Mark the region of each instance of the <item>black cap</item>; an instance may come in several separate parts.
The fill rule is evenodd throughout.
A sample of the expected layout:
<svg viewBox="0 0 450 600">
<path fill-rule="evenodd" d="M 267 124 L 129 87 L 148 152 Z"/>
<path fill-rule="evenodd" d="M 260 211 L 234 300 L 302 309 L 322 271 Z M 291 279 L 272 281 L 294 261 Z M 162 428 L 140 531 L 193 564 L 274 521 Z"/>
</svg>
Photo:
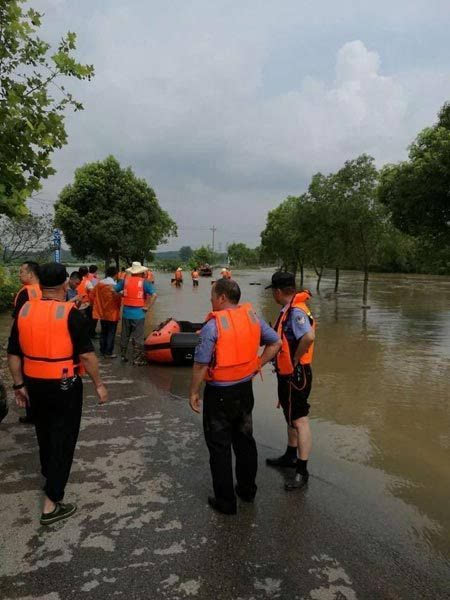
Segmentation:
<svg viewBox="0 0 450 600">
<path fill-rule="evenodd" d="M 266 290 L 271 288 L 278 289 L 291 288 L 289 287 L 295 288 L 296 286 L 295 278 L 294 274 L 287 272 L 281 272 L 279 271 L 274 273 L 272 277 L 272 281 L 271 285 L 265 287 Z"/>
<path fill-rule="evenodd" d="M 68 276 L 65 266 L 59 263 L 46 263 L 41 265 L 39 269 L 39 279 L 41 287 L 47 288 L 51 288 L 59 286 L 63 284 L 66 280 Z"/>
</svg>

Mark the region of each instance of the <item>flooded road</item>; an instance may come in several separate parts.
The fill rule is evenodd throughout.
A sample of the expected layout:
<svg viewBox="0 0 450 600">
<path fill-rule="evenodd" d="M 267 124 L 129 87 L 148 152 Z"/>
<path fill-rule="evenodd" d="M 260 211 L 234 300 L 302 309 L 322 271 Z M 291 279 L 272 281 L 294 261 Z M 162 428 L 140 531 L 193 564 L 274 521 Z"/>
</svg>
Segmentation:
<svg viewBox="0 0 450 600">
<path fill-rule="evenodd" d="M 211 488 L 206 453 L 201 431 L 201 420 L 186 408 L 190 369 L 153 366 L 138 368 L 102 360 L 102 371 L 111 391 L 111 403 L 99 411 L 88 384 L 82 434 L 69 490 L 81 504 L 79 516 L 60 527 L 58 535 L 48 535 L 36 529 L 37 459 L 32 431 L 19 426 L 13 409 L 0 429 L 0 444 L 5 492 L 1 497 L 7 537 L 14 540 L 3 569 L 8 598 L 36 597 L 58 590 L 62 597 L 110 597 L 108 585 L 130 598 L 154 597 L 185 598 L 201 583 L 200 598 L 273 598 L 352 599 L 442 598 L 449 572 L 450 492 L 450 280 L 421 276 L 371 275 L 369 311 L 361 310 L 361 275 L 351 272 L 342 274 L 340 294 L 332 294 L 333 282 L 324 278 L 320 295 L 315 293 L 310 305 L 318 324 L 311 411 L 314 447 L 310 462 L 311 482 L 306 496 L 282 492 L 283 475 L 264 466 L 264 458 L 285 448 L 285 426 L 281 411 L 276 410 L 275 377 L 266 366 L 263 381 L 255 378 L 254 428 L 260 454 L 258 502 L 250 509 L 241 508 L 237 522 L 222 520 L 202 505 Z M 156 273 L 158 300 L 146 323 L 149 330 L 168 317 L 201 322 L 210 308 L 210 280 L 202 278 L 196 290 L 188 280 L 182 290 L 170 286 L 170 274 Z M 266 286 L 271 270 L 233 272 L 244 296 L 266 320 L 274 322 L 278 311 Z M 50 576 L 55 559 L 62 566 L 61 585 Z M 7 314 L 0 316 L 0 334 L 3 338 L 11 323 Z M 132 585 L 148 585 L 154 581 L 154 595 L 146 596 Z M 172 582 L 189 573 L 189 584 L 180 578 L 179 594 L 172 593 Z M 171 548 L 162 547 L 159 537 L 173 535 Z M 320 593 L 316 590 L 315 577 L 328 581 Z M 217 595 L 216 578 L 226 582 L 222 595 Z M 151 527 L 150 517 L 168 522 Z M 307 277 L 305 284 L 314 291 L 315 281 Z M 197 558 L 200 551 L 204 565 L 199 572 Z M 125 555 L 135 562 L 122 566 Z M 155 502 L 158 511 L 146 512 Z M 114 579 L 126 567 L 127 575 Z M 304 567 L 299 580 L 299 559 Z M 21 518 L 14 514 L 18 502 Z M 154 555 L 166 557 L 155 563 Z"/>
<path fill-rule="evenodd" d="M 334 477 L 349 490 L 382 504 L 413 545 L 419 540 L 443 556 L 450 556 L 450 280 L 434 277 L 378 274 L 371 275 L 369 310 L 361 310 L 362 274 L 347 272 L 342 274 L 339 295 L 332 294 L 334 280 L 322 280 L 320 296 L 315 291 L 315 278 L 307 275 L 305 285 L 313 291 L 314 296 L 310 304 L 318 324 L 313 390 L 310 401 L 314 443 L 310 471 L 319 474 L 331 469 Z M 198 289 L 193 289 L 189 280 L 181 290 L 170 287 L 170 275 L 159 273 L 156 279 L 159 298 L 147 325 L 148 330 L 170 316 L 183 320 L 201 321 L 210 309 L 210 280 L 202 278 Z M 276 410 L 275 377 L 266 366 L 263 380 L 255 379 L 255 434 L 258 442 L 272 448 L 285 448 L 285 429 L 281 411 Z M 241 287 L 243 299 L 251 301 L 256 309 L 266 320 L 274 322 L 278 311 L 268 290 L 263 289 L 270 279 L 271 270 L 233 272 Z M 146 375 L 153 383 L 177 397 L 187 398 L 190 369 L 151 366 Z M 398 498 L 403 503 L 389 502 Z"/>
</svg>

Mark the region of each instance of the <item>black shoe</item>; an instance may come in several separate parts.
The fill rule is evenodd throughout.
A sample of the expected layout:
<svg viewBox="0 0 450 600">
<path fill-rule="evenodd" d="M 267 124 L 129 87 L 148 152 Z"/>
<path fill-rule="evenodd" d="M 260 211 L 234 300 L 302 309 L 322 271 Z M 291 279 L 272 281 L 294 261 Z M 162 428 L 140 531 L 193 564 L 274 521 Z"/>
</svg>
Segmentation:
<svg viewBox="0 0 450 600">
<path fill-rule="evenodd" d="M 254 502 L 255 494 L 251 495 L 242 493 L 238 485 L 236 485 L 235 488 L 236 495 L 243 501 L 245 502 L 252 503 Z"/>
<path fill-rule="evenodd" d="M 126 355 L 122 355 L 121 357 L 121 361 L 124 363 L 129 362 L 129 360 L 127 356 Z"/>
<path fill-rule="evenodd" d="M 302 489 L 307 487 L 309 477 L 309 473 L 303 474 L 297 473 L 294 479 L 289 482 L 285 484 L 285 491 L 293 491 Z"/>
<path fill-rule="evenodd" d="M 19 422 L 23 424 L 34 424 L 34 419 L 33 419 L 29 417 L 25 416 L 26 417 L 19 417 Z"/>
<path fill-rule="evenodd" d="M 61 520 L 68 518 L 76 512 L 77 508 L 76 504 L 64 504 L 57 502 L 54 510 L 50 513 L 46 514 L 42 513 L 40 520 L 41 525 L 49 525 Z"/>
<path fill-rule="evenodd" d="M 215 497 L 209 496 L 208 499 L 208 504 L 215 510 L 221 513 L 229 515 L 235 515 L 237 512 L 236 506 L 233 508 L 225 507 L 219 503 L 219 502 Z"/>
<path fill-rule="evenodd" d="M 285 454 L 277 458 L 270 458 L 266 459 L 266 465 L 276 467 L 283 467 L 296 468 L 297 464 L 297 457 L 290 457 L 286 454 Z"/>
</svg>

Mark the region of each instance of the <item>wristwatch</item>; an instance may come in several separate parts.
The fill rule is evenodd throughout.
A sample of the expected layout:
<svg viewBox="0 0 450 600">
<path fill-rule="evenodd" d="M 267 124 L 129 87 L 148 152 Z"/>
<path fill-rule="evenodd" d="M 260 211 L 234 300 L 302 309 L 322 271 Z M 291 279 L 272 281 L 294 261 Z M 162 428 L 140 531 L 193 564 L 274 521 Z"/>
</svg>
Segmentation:
<svg viewBox="0 0 450 600">
<path fill-rule="evenodd" d="M 19 384 L 14 384 L 12 387 L 13 390 L 16 391 L 21 389 L 25 387 L 25 383 L 23 382 Z"/>
</svg>

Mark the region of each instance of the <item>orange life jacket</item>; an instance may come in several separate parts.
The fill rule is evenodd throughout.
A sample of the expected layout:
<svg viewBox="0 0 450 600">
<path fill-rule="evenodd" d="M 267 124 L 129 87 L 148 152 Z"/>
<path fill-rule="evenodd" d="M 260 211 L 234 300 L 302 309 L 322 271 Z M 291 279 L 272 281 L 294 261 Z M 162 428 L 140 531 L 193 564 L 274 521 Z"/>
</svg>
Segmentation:
<svg viewBox="0 0 450 600">
<path fill-rule="evenodd" d="M 183 279 L 183 275 L 181 271 L 176 271 L 174 275 L 175 282 L 176 281 L 182 281 Z"/>
<path fill-rule="evenodd" d="M 77 287 L 77 295 L 81 297 L 80 298 L 82 303 L 86 303 L 90 302 L 90 296 L 86 286 L 89 280 L 89 276 L 84 276 L 81 281 L 80 283 Z"/>
<path fill-rule="evenodd" d="M 293 360 L 296 348 L 292 348 L 284 332 L 283 326 L 289 317 L 292 308 L 298 308 L 305 312 L 314 331 L 316 327 L 315 321 L 306 303 L 306 302 L 312 295 L 307 291 L 303 291 L 296 294 L 293 298 L 288 308 L 281 313 L 274 328 L 277 332 L 282 342 L 282 346 L 279 352 L 276 356 L 276 369 L 278 374 L 283 375 L 288 375 L 292 374 L 294 369 Z M 300 357 L 299 364 L 312 364 L 314 349 L 314 343 L 312 343 L 306 353 Z"/>
<path fill-rule="evenodd" d="M 117 276 L 118 280 L 122 280 L 126 278 L 127 273 L 124 271 L 120 271 Z"/>
<path fill-rule="evenodd" d="M 233 309 L 211 312 L 207 317 L 207 321 L 215 317 L 218 335 L 213 359 L 205 377 L 206 381 L 237 381 L 256 374 L 260 369 L 261 365 L 258 353 L 261 335 L 261 329 L 259 321 L 250 302 Z"/>
<path fill-rule="evenodd" d="M 92 280 L 98 279 L 98 277 L 96 273 L 88 273 L 87 278 L 88 276 L 89 281 L 94 281 Z"/>
<path fill-rule="evenodd" d="M 193 271 L 192 271 L 191 275 L 192 279 L 196 279 L 199 278 L 199 272 L 195 270 Z"/>
<path fill-rule="evenodd" d="M 99 319 L 109 321 L 118 321 L 120 317 L 121 296 L 115 292 L 112 285 L 99 282 L 94 290 L 93 319 Z"/>
<path fill-rule="evenodd" d="M 126 306 L 143 307 L 145 306 L 145 302 L 144 281 L 143 277 L 131 276 L 125 278 L 124 286 L 123 299 L 123 304 Z"/>
<path fill-rule="evenodd" d="M 27 284 L 22 287 L 16 295 L 14 301 L 14 306 L 16 306 L 18 297 L 20 293 L 24 290 L 28 290 L 28 299 L 30 300 L 34 300 L 41 299 L 42 297 L 42 292 L 39 284 Z"/>
<path fill-rule="evenodd" d="M 154 273 L 150 270 L 148 270 L 145 276 L 146 280 L 153 284 L 155 280 L 154 275 Z"/>
<path fill-rule="evenodd" d="M 68 327 L 68 319 L 70 312 L 74 308 L 74 304 L 69 302 L 61 302 L 53 300 L 44 300 L 37 302 L 29 302 L 25 303 L 18 315 L 18 329 L 20 346 L 23 353 L 23 373 L 29 377 L 43 379 L 60 379 L 63 375 L 63 370 L 67 368 L 67 376 L 71 377 L 80 372 L 79 365 L 74 363 L 73 356 L 73 346 Z"/>
<path fill-rule="evenodd" d="M 223 275 L 224 278 L 227 279 L 231 279 L 232 275 L 231 276 L 231 271 L 227 270 Z"/>
</svg>

